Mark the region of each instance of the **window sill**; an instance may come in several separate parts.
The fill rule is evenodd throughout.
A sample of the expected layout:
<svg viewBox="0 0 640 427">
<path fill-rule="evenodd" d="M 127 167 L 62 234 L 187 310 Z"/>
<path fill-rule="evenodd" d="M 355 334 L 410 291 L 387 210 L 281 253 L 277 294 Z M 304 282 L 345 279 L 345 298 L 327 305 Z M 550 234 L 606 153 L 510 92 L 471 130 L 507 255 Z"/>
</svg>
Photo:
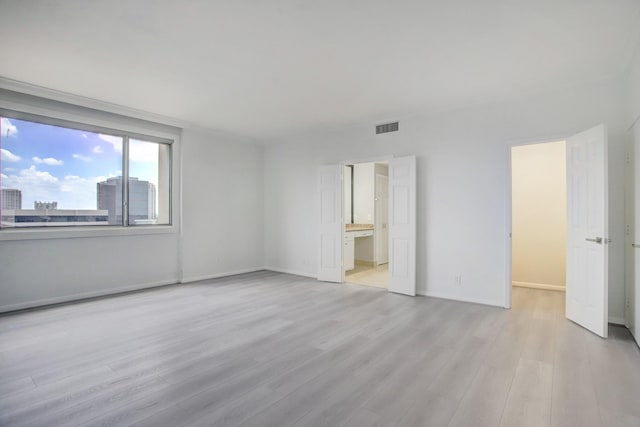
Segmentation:
<svg viewBox="0 0 640 427">
<path fill-rule="evenodd" d="M 143 226 L 134 226 L 128 227 L 112 226 L 96 227 L 50 228 L 26 229 L 5 229 L 0 231 L 0 241 L 16 241 L 29 240 L 52 239 L 83 238 L 106 237 L 146 235 L 167 234 L 176 234 L 179 228 L 175 225 L 147 225 Z"/>
</svg>

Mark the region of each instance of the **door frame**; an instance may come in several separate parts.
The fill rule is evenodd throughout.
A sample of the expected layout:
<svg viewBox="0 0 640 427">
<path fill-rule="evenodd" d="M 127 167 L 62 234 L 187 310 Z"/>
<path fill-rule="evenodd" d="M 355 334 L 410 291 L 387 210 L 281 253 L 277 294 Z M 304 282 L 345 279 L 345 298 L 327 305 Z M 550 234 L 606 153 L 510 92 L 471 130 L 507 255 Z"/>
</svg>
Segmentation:
<svg viewBox="0 0 640 427">
<path fill-rule="evenodd" d="M 355 160 L 347 160 L 341 161 L 337 164 L 341 167 L 358 164 L 367 163 L 374 163 L 379 162 L 388 161 L 396 157 L 395 155 L 388 155 L 384 156 L 380 156 L 367 158 L 362 158 Z M 342 258 L 343 263 L 342 272 L 342 283 L 345 283 L 344 257 L 344 256 L 344 254 Z M 344 182 L 342 182 L 340 190 L 341 198 L 344 199 Z M 346 236 L 346 229 L 344 226 L 342 229 L 342 241 L 343 243 Z M 344 212 L 344 206 L 343 209 Z"/>
<path fill-rule="evenodd" d="M 389 263 L 389 255 L 388 232 L 388 219 L 389 199 L 388 195 L 389 187 L 389 176 L 376 173 L 374 173 L 374 181 L 375 179 L 374 192 L 375 199 L 374 208 L 374 230 L 380 230 L 381 228 L 377 227 L 379 223 L 377 212 L 380 205 L 377 203 L 378 181 L 379 178 L 384 178 L 387 182 L 387 227 L 385 232 L 384 232 L 387 236 L 387 256 L 386 262 L 382 263 L 379 262 L 380 258 L 378 241 L 379 235 L 373 237 L 376 239 L 374 246 L 374 261 L 376 267 L 380 265 Z"/>
<path fill-rule="evenodd" d="M 504 235 L 506 264 L 505 265 L 505 281 L 504 308 L 511 309 L 512 305 L 512 245 L 512 181 L 513 177 L 512 170 L 512 148 L 521 146 L 542 144 L 561 141 L 565 141 L 573 134 L 565 134 L 553 137 L 533 138 L 508 141 L 506 149 L 506 174 L 507 176 L 505 200 L 505 231 Z"/>
</svg>

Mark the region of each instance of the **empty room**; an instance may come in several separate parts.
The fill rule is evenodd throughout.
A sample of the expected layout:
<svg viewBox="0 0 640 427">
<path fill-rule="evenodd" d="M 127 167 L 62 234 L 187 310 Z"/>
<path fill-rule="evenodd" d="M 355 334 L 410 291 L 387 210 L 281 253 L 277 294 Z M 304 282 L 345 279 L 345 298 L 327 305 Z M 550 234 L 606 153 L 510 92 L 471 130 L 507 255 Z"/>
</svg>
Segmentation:
<svg viewBox="0 0 640 427">
<path fill-rule="evenodd" d="M 636 0 L 494 0 L 250 1 L 161 0 L 157 1 L 0 0 L 0 415 L 0 426 L 473 426 L 640 426 L 640 113 L 640 3 Z"/>
</svg>

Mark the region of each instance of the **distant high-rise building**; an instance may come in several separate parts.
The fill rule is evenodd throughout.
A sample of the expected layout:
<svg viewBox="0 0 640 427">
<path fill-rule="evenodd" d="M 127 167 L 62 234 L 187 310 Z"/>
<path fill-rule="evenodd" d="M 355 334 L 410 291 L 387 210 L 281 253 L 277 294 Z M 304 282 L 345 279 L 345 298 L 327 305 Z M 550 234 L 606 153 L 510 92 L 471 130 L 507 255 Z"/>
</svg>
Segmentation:
<svg viewBox="0 0 640 427">
<path fill-rule="evenodd" d="M 133 224 L 138 220 L 156 220 L 156 189 L 155 184 L 132 177 L 128 181 L 129 201 L 129 222 Z M 97 199 L 98 209 L 108 211 L 109 224 L 122 224 L 122 177 L 113 177 L 97 184 Z"/>
<path fill-rule="evenodd" d="M 57 201 L 46 202 L 38 201 L 34 201 L 34 209 L 37 210 L 57 210 L 58 208 L 57 204 L 58 205 Z"/>
<path fill-rule="evenodd" d="M 13 210 L 22 209 L 22 197 L 21 190 L 17 189 L 1 189 L 1 203 L 0 208 L 3 210 Z"/>
<path fill-rule="evenodd" d="M 5 228 L 44 227 L 59 226 L 76 226 L 99 225 L 108 225 L 107 210 L 78 210 L 56 209 L 28 209 L 4 210 L 2 211 L 0 227 Z"/>
</svg>

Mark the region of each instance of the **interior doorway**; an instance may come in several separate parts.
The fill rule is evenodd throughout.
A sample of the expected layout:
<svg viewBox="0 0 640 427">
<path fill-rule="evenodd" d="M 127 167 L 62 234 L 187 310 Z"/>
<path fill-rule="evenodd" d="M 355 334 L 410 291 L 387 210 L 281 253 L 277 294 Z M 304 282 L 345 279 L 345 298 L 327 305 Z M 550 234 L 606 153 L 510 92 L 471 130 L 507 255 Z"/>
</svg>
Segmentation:
<svg viewBox="0 0 640 427">
<path fill-rule="evenodd" d="M 387 161 L 356 163 L 344 166 L 344 214 L 345 224 L 343 261 L 344 271 L 344 282 L 352 284 L 370 286 L 387 289 L 389 281 L 389 247 L 388 224 L 389 204 L 388 200 L 389 188 L 389 166 Z"/>
<path fill-rule="evenodd" d="M 566 141 L 549 142 L 511 147 L 511 159 L 512 175 L 511 179 L 512 221 L 512 286 L 517 287 L 559 292 L 565 292 L 566 280 L 567 197 L 566 168 Z"/>
<path fill-rule="evenodd" d="M 415 296 L 417 292 L 416 267 L 416 232 L 417 215 L 416 204 L 417 182 L 417 164 L 415 156 L 396 157 L 390 156 L 382 159 L 368 160 L 377 163 L 387 162 L 388 166 L 388 232 L 388 291 L 409 296 Z M 345 215 L 345 165 L 353 165 L 366 162 L 366 161 L 318 166 L 317 192 L 318 198 L 318 280 L 328 282 L 341 283 L 345 282 L 345 247 L 350 243 L 345 241 L 347 233 Z M 371 237 L 374 231 L 369 224 L 368 230 L 351 230 L 360 233 L 368 233 L 371 235 L 362 237 Z M 353 198 L 357 197 L 357 193 L 352 193 Z"/>
<path fill-rule="evenodd" d="M 601 124 L 568 137 L 564 141 L 564 151 L 558 146 L 558 151 L 565 154 L 566 166 L 564 185 L 566 208 L 564 269 L 566 278 L 564 314 L 566 318 L 605 339 L 608 333 L 608 285 L 609 245 L 612 241 L 609 236 L 608 217 L 608 133 L 605 125 Z M 517 220 L 513 213 L 516 208 L 516 181 L 512 178 L 507 181 L 509 185 L 507 209 L 507 235 L 506 239 L 507 275 L 505 307 L 512 307 L 514 281 L 541 285 L 535 280 L 517 280 L 516 263 L 511 259 L 517 255 L 517 249 L 512 250 L 522 233 L 537 233 L 544 236 L 543 242 L 552 236 L 548 222 L 543 228 L 536 229 L 528 224 L 526 229 L 518 231 Z M 527 180 L 545 180 L 551 175 L 547 170 L 547 166 L 537 166 L 526 176 Z M 550 260 L 557 262 L 562 256 L 548 257 L 546 253 L 544 263 L 537 265 L 535 273 L 551 273 Z M 509 170 L 514 177 L 518 174 L 514 161 L 518 149 L 527 148 L 509 147 Z M 556 202 L 538 202 L 536 206 L 529 204 L 527 209 L 532 210 L 541 206 L 548 212 L 552 204 L 561 204 L 560 196 L 556 196 Z M 559 185 L 546 183 L 544 191 Z M 557 289 L 560 285 L 556 283 L 545 283 Z M 562 242 L 556 244 L 556 249 L 562 250 Z M 548 156 L 543 156 L 544 161 L 549 161 Z M 530 255 L 529 260 L 536 258 Z M 535 277 L 551 277 L 539 275 Z"/>
</svg>

